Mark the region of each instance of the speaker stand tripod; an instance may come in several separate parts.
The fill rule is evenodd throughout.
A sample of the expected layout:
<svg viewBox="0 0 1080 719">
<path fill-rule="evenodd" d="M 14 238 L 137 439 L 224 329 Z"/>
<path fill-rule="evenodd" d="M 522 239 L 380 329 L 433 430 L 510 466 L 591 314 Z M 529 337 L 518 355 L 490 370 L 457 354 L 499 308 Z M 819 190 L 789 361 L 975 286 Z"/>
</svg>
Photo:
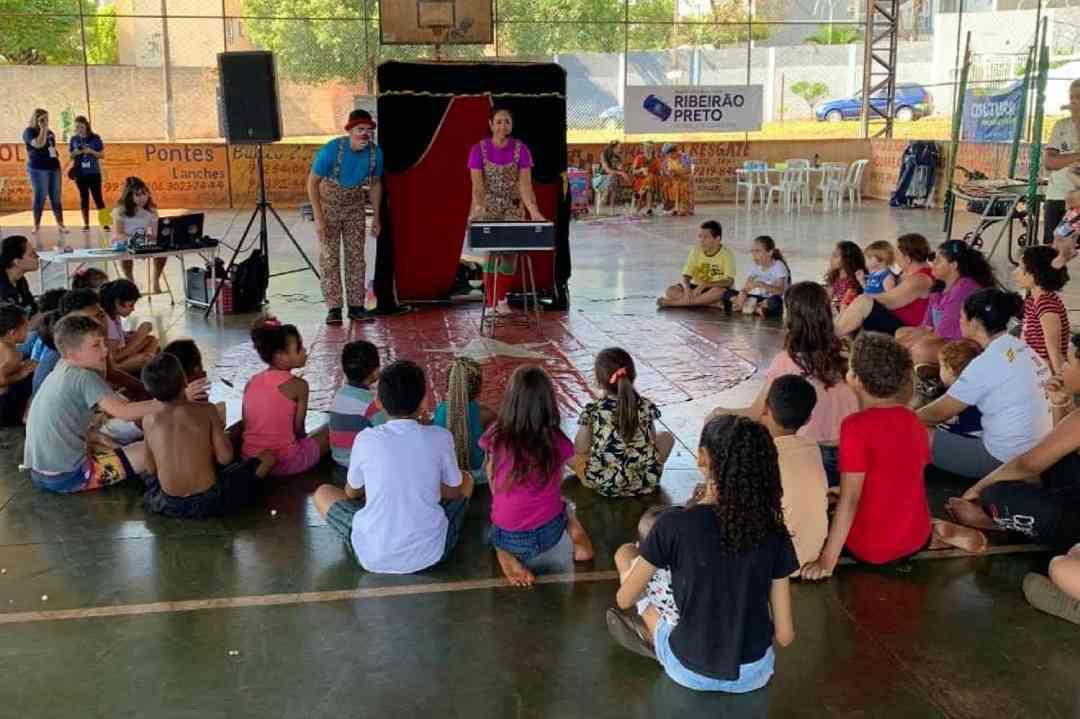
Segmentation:
<svg viewBox="0 0 1080 719">
<path fill-rule="evenodd" d="M 266 261 L 268 272 L 270 266 L 268 240 L 268 228 L 267 213 L 272 214 L 283 232 L 289 238 L 296 250 L 306 263 L 307 268 L 300 268 L 267 274 L 269 278 L 310 270 L 318 279 L 322 279 L 318 271 L 266 196 L 266 192 L 263 157 L 263 144 L 256 145 L 256 162 L 258 189 L 256 205 L 226 268 L 225 278 L 229 277 L 256 218 L 259 218 L 258 247 Z M 203 316 L 208 318 L 216 303 L 224 283 L 219 282 Z"/>
</svg>

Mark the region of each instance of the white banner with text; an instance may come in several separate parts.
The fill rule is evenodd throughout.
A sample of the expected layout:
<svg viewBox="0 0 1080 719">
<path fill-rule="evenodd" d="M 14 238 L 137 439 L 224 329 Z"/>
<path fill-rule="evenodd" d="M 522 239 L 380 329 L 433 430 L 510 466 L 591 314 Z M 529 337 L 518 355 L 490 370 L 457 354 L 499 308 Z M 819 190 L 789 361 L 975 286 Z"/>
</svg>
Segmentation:
<svg viewBox="0 0 1080 719">
<path fill-rule="evenodd" d="M 629 134 L 649 134 L 703 132 L 753 131 L 760 129 L 763 117 L 763 87 L 759 85 L 740 85 L 736 86 L 626 86 L 625 91 L 625 132 Z"/>
</svg>

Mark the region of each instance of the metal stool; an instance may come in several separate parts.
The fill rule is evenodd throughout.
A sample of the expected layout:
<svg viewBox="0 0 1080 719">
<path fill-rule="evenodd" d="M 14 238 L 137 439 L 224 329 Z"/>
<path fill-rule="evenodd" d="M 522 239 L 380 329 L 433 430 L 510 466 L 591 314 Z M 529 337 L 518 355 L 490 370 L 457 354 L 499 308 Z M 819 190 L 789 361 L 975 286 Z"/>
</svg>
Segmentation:
<svg viewBox="0 0 1080 719">
<path fill-rule="evenodd" d="M 495 330 L 500 324 L 530 327 L 534 321 L 538 330 L 543 335 L 540 317 L 540 304 L 536 285 L 532 259 L 529 252 L 520 252 L 502 251 L 492 253 L 491 259 L 497 271 L 500 260 L 509 257 L 514 261 L 515 268 L 506 281 L 512 280 L 520 269 L 522 277 L 522 292 L 524 303 L 523 312 L 519 315 L 514 314 L 505 316 L 489 312 L 486 295 L 482 307 L 480 332 L 485 337 L 485 330 L 490 328 L 490 335 L 494 336 Z M 492 283 L 491 296 L 497 297 L 500 273 L 496 271 L 492 275 Z M 532 304 L 532 315 L 530 315 L 530 299 Z"/>
</svg>

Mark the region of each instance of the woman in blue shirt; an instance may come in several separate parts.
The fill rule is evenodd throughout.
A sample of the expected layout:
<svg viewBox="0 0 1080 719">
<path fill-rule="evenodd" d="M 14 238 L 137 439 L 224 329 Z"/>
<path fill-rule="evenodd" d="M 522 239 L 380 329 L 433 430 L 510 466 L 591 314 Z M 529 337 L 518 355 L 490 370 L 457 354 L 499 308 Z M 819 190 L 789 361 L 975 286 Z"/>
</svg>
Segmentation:
<svg viewBox="0 0 1080 719">
<path fill-rule="evenodd" d="M 368 194 L 373 208 L 371 231 L 376 237 L 380 230 L 381 179 L 383 164 L 382 152 L 373 141 L 376 124 L 365 110 L 353 110 L 344 129 L 348 134 L 330 141 L 321 148 L 314 161 L 307 183 L 307 190 L 312 206 L 320 248 L 321 285 L 328 311 L 327 325 L 342 325 L 341 245 L 345 247 L 345 287 L 347 294 L 349 319 L 363 322 L 374 321 L 365 308 L 366 292 L 366 267 L 364 254 L 366 213 Z"/>
<path fill-rule="evenodd" d="M 36 236 L 40 230 L 40 222 L 47 196 L 59 230 L 66 235 L 68 231 L 64 225 L 61 197 L 61 187 L 60 164 L 55 135 L 49 128 L 49 117 L 46 110 L 39 108 L 34 110 L 28 127 L 24 130 L 22 138 L 27 150 L 28 159 L 27 168 L 32 191 L 33 225 L 33 232 Z"/>
<path fill-rule="evenodd" d="M 70 138 L 69 151 L 75 175 L 74 179 L 80 195 L 80 208 L 84 224 L 83 231 L 90 231 L 89 214 L 89 201 L 92 194 L 96 208 L 99 212 L 105 207 L 102 194 L 102 174 L 99 160 L 103 154 L 104 147 L 101 137 L 93 132 L 88 119 L 84 116 L 76 116 L 75 121 L 75 134 Z M 104 225 L 103 229 L 107 231 L 109 227 Z"/>
</svg>

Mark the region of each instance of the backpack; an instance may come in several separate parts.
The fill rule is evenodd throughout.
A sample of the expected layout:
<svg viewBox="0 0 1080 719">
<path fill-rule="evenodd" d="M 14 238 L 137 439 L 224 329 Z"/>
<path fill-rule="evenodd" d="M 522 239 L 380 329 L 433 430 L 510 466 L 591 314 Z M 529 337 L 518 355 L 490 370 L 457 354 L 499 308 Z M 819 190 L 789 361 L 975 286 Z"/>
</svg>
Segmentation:
<svg viewBox="0 0 1080 719">
<path fill-rule="evenodd" d="M 260 250 L 253 250 L 247 258 L 235 266 L 232 280 L 233 288 L 233 312 L 243 313 L 260 311 L 265 301 L 269 278 L 268 262 Z"/>
</svg>

